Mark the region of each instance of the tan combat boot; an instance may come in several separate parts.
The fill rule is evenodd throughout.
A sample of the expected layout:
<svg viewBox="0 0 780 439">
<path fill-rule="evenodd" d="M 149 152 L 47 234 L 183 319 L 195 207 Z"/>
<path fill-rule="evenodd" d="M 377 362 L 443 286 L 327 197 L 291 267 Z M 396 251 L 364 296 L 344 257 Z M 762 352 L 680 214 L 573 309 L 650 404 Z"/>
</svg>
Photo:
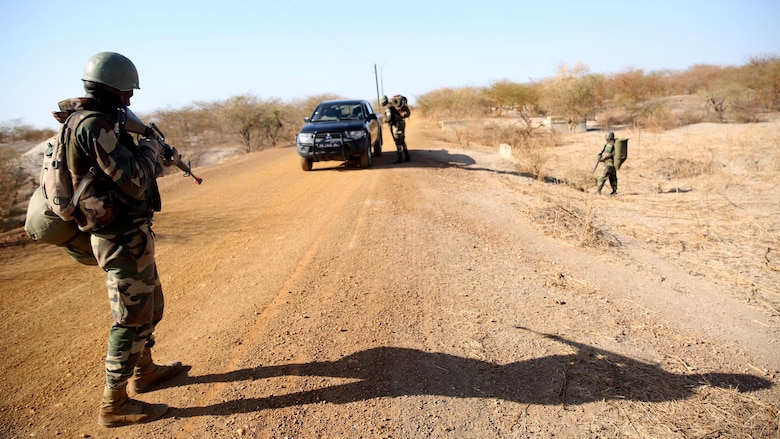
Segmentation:
<svg viewBox="0 0 780 439">
<path fill-rule="evenodd" d="M 143 423 L 156 420 L 166 412 L 169 407 L 165 404 L 151 404 L 131 399 L 128 397 L 125 386 L 119 389 L 112 389 L 105 386 L 103 398 L 99 411 L 98 422 L 101 425 L 109 428 Z"/>
<path fill-rule="evenodd" d="M 182 363 L 178 361 L 173 361 L 163 365 L 156 365 L 153 361 L 150 348 L 144 348 L 142 355 L 134 370 L 134 374 L 129 381 L 129 390 L 134 393 L 143 393 L 149 391 L 157 384 L 179 373 L 182 369 Z"/>
</svg>

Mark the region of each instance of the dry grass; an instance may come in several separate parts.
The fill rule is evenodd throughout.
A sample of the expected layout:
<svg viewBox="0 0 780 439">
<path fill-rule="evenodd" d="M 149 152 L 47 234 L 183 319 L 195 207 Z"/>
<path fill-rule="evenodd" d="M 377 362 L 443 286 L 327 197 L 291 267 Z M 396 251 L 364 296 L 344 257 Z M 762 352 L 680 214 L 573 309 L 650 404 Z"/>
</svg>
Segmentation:
<svg viewBox="0 0 780 439">
<path fill-rule="evenodd" d="M 597 175 L 591 172 L 596 156 L 603 144 L 603 131 L 556 136 L 533 136 L 533 140 L 519 141 L 512 147 L 518 173 L 548 184 L 518 188 L 534 201 L 528 207 L 528 216 L 550 235 L 582 246 L 617 247 L 627 240 L 651 250 L 697 274 L 703 275 L 730 290 L 738 297 L 763 309 L 772 316 L 780 317 L 780 220 L 780 132 L 780 115 L 774 115 L 765 122 L 748 124 L 701 123 L 665 131 L 615 130 L 617 137 L 629 138 L 629 156 L 619 173 L 619 197 L 597 197 L 593 194 Z M 514 123 L 505 119 L 472 120 L 440 131 L 442 140 L 455 141 L 462 147 L 497 147 L 495 133 L 504 131 Z M 686 114 L 682 106 L 674 114 Z"/>
<path fill-rule="evenodd" d="M 539 147 L 535 152 L 544 157 L 537 172 L 526 162 L 518 160 L 516 173 L 540 181 L 534 184 L 513 185 L 524 213 L 546 234 L 575 245 L 605 249 L 619 258 L 626 244 L 640 248 L 719 285 L 722 290 L 760 311 L 765 317 L 759 324 L 776 327 L 780 322 L 780 114 L 770 121 L 748 124 L 703 123 L 666 130 L 643 131 L 615 130 L 618 137 L 629 138 L 629 158 L 619 173 L 619 195 L 615 197 L 594 195 L 596 175 L 591 173 L 595 157 L 603 144 L 603 131 L 561 136 L 558 143 Z M 584 421 L 594 437 L 745 438 L 780 438 L 780 401 L 762 400 L 739 388 L 741 383 L 723 383 L 704 372 L 708 365 L 690 364 L 692 358 L 708 358 L 712 353 L 705 344 L 663 342 L 668 348 L 668 362 L 651 368 L 636 363 L 626 370 L 621 359 L 591 355 L 573 355 L 561 391 L 563 407 L 583 399 L 594 400 L 594 393 L 603 396 L 600 415 Z M 649 343 L 675 338 L 662 328 L 638 328 L 630 334 Z M 654 395 L 636 394 L 646 389 L 667 391 L 669 396 L 682 389 L 689 389 L 687 397 L 653 399 Z M 778 373 L 751 366 L 751 371 L 777 385 Z M 674 383 L 659 375 L 657 366 L 671 373 Z M 470 135 L 475 139 L 477 129 L 472 125 Z M 563 282 L 553 276 L 551 282 Z"/>
<path fill-rule="evenodd" d="M 765 403 L 727 382 L 712 382 L 720 376 L 685 371 L 660 380 L 658 370 L 649 366 L 643 369 L 642 365 L 627 365 L 618 359 L 592 354 L 577 356 L 570 364 L 566 372 L 565 388 L 561 388 L 562 404 L 566 404 L 566 399 L 575 399 L 588 392 L 588 398 L 595 398 L 594 392 L 604 399 L 601 415 L 590 421 L 590 430 L 628 438 L 652 437 L 665 438 L 780 438 L 780 406 Z M 684 394 L 685 398 L 669 398 L 679 393 Z M 685 363 L 678 359 L 669 357 L 669 361 L 679 361 L 685 367 Z"/>
<path fill-rule="evenodd" d="M 774 121 L 746 125 L 702 124 L 655 133 L 616 131 L 618 137 L 629 137 L 629 158 L 619 173 L 619 197 L 595 197 L 595 176 L 588 172 L 603 141 L 602 132 L 568 135 L 565 145 L 545 148 L 549 158 L 543 173 L 548 176 L 547 181 L 563 182 L 567 185 L 544 185 L 533 194 L 539 205 L 530 214 L 544 230 L 556 237 L 589 246 L 619 246 L 621 240 L 629 239 L 732 290 L 738 297 L 762 308 L 773 316 L 780 315 L 780 211 L 780 123 Z"/>
<path fill-rule="evenodd" d="M 574 242 L 582 246 L 605 247 L 617 247 L 621 245 L 619 238 L 594 224 L 594 209 L 592 203 L 586 203 L 583 207 L 578 199 L 569 198 L 565 200 L 547 200 L 546 206 L 538 209 L 534 217 L 537 223 L 543 227 L 547 234 L 560 239 Z"/>
<path fill-rule="evenodd" d="M 564 370 L 559 391 L 561 411 L 577 413 L 579 426 L 586 437 L 639 438 L 775 438 L 780 437 L 780 405 L 768 399 L 762 400 L 754 395 L 771 383 L 763 379 L 767 374 L 758 369 L 759 376 L 723 373 L 719 367 L 709 368 L 707 364 L 698 364 L 697 359 L 706 358 L 706 343 L 698 343 L 694 340 L 680 339 L 680 335 L 659 326 L 635 325 L 626 320 L 623 324 L 627 338 L 642 339 L 644 344 L 665 339 L 661 349 L 666 351 L 664 359 L 658 363 L 647 363 L 589 345 L 582 345 L 551 334 L 544 337 L 570 345 L 569 360 Z M 577 407 L 585 401 L 592 405 L 587 412 L 580 412 Z"/>
</svg>

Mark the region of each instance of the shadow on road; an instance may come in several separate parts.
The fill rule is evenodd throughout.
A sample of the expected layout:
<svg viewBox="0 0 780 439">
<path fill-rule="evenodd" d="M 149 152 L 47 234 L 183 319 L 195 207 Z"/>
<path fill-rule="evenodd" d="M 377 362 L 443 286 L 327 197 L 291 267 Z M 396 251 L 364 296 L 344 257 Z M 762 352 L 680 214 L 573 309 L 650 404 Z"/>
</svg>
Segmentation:
<svg viewBox="0 0 780 439">
<path fill-rule="evenodd" d="M 385 397 L 432 395 L 460 398 L 495 398 L 527 404 L 550 405 L 578 405 L 596 401 L 620 399 L 648 402 L 658 402 L 685 399 L 693 395 L 697 386 L 714 386 L 747 392 L 772 387 L 770 381 L 749 374 L 708 373 L 691 375 L 670 373 L 655 365 L 553 335 L 539 334 L 544 337 L 573 347 L 577 351 L 570 355 L 552 355 L 501 365 L 447 354 L 393 347 L 380 347 L 357 352 L 335 361 L 302 363 L 243 369 L 226 373 L 180 378 L 171 385 L 189 386 L 202 384 L 256 380 L 284 376 L 310 376 L 355 379 L 359 381 L 322 387 L 312 390 L 252 398 L 242 398 L 200 407 L 171 408 L 166 416 L 179 417 L 234 414 L 323 402 L 339 404 Z"/>
<path fill-rule="evenodd" d="M 464 154 L 452 154 L 443 148 L 442 150 L 410 150 L 412 157 L 411 161 L 398 164 L 394 163 L 397 158 L 397 154 L 395 150 L 391 151 L 385 151 L 381 157 L 373 157 L 373 163 L 371 168 L 375 169 L 398 168 L 435 168 L 458 167 L 465 167 L 476 164 L 476 161 L 468 155 Z M 324 162 L 315 162 L 315 168 L 311 171 L 354 171 L 362 169 L 356 161 L 348 161 L 344 162 L 334 161 L 328 161 Z"/>
<path fill-rule="evenodd" d="M 535 180 L 540 180 L 539 176 L 529 172 L 523 172 L 515 170 L 498 169 L 476 166 L 476 162 L 470 155 L 457 153 L 454 154 L 445 149 L 439 150 L 411 150 L 413 161 L 397 164 L 391 163 L 396 157 L 396 153 L 385 153 L 386 157 L 390 158 L 375 159 L 373 168 L 410 167 L 440 168 L 455 167 L 470 171 L 478 171 L 489 172 L 498 174 L 519 176 Z M 550 176 L 543 176 L 541 180 L 549 184 L 555 184 L 559 185 L 568 183 L 566 181 Z"/>
<path fill-rule="evenodd" d="M 444 168 L 455 167 L 470 171 L 479 171 L 518 176 L 536 180 L 540 177 L 531 173 L 512 170 L 496 169 L 474 166 L 476 162 L 472 157 L 466 154 L 452 153 L 445 149 L 440 150 L 410 150 L 412 157 L 411 161 L 397 164 L 393 162 L 398 158 L 394 150 L 390 152 L 385 151 L 382 157 L 374 157 L 371 169 L 410 168 Z M 315 162 L 316 168 L 310 172 L 345 171 L 358 171 L 363 169 L 355 162 L 343 162 L 334 161 L 330 162 Z M 549 184 L 567 184 L 564 180 L 549 176 L 543 176 L 542 181 Z"/>
<path fill-rule="evenodd" d="M 456 153 L 454 154 L 445 149 L 438 150 L 410 150 L 412 161 L 397 164 L 393 163 L 397 158 L 396 150 L 385 152 L 381 159 L 375 159 L 374 163 L 374 167 L 383 168 L 391 168 L 395 167 L 402 168 L 416 167 L 433 168 L 460 167 L 466 167 L 477 163 L 470 155 Z"/>
</svg>

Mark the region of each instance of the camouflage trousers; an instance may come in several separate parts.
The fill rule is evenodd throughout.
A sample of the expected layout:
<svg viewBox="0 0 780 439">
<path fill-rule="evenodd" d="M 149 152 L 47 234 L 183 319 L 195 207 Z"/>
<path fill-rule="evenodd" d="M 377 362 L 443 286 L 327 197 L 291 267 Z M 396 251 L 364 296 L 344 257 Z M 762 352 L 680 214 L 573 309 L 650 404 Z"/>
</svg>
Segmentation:
<svg viewBox="0 0 780 439">
<path fill-rule="evenodd" d="M 397 151 L 398 157 L 397 161 L 393 163 L 399 163 L 403 161 L 410 161 L 411 159 L 407 146 L 405 142 L 405 121 L 401 120 L 395 124 L 391 125 L 391 130 L 396 147 Z"/>
<path fill-rule="evenodd" d="M 164 304 L 163 292 L 156 268 L 154 236 L 148 223 L 143 223 L 138 228 L 119 234 L 108 234 L 92 233 L 91 244 L 99 266 L 106 271 L 109 303 L 114 322 L 109 331 L 107 355 L 105 362 L 107 386 L 115 389 L 123 386 L 131 376 L 145 346 L 150 347 L 154 344 L 153 331 L 163 316 Z"/>
<path fill-rule="evenodd" d="M 610 184 L 612 189 L 612 193 L 617 193 L 618 182 L 616 170 L 615 166 L 609 166 L 605 165 L 601 175 L 598 179 L 597 184 L 597 191 L 600 192 L 608 179 Z"/>
<path fill-rule="evenodd" d="M 398 152 L 406 151 L 407 149 L 405 141 L 405 121 L 401 120 L 401 121 L 391 125 L 391 132 Z"/>
</svg>

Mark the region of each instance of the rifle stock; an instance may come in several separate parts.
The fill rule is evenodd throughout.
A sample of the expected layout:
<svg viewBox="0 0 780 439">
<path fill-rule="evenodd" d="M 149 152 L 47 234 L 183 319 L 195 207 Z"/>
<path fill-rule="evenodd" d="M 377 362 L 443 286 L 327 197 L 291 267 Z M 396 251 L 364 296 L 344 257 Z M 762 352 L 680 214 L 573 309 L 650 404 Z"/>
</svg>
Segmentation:
<svg viewBox="0 0 780 439">
<path fill-rule="evenodd" d="M 201 184 L 203 179 L 193 174 L 189 161 L 185 162 L 175 148 L 165 142 L 164 134 L 153 122 L 146 126 L 129 108 L 125 107 L 119 109 L 119 124 L 128 132 L 142 135 L 144 137 L 155 139 L 162 147 L 161 156 L 166 166 L 174 165 L 184 172 L 185 177 L 191 176 L 194 180 L 196 184 Z"/>
</svg>

